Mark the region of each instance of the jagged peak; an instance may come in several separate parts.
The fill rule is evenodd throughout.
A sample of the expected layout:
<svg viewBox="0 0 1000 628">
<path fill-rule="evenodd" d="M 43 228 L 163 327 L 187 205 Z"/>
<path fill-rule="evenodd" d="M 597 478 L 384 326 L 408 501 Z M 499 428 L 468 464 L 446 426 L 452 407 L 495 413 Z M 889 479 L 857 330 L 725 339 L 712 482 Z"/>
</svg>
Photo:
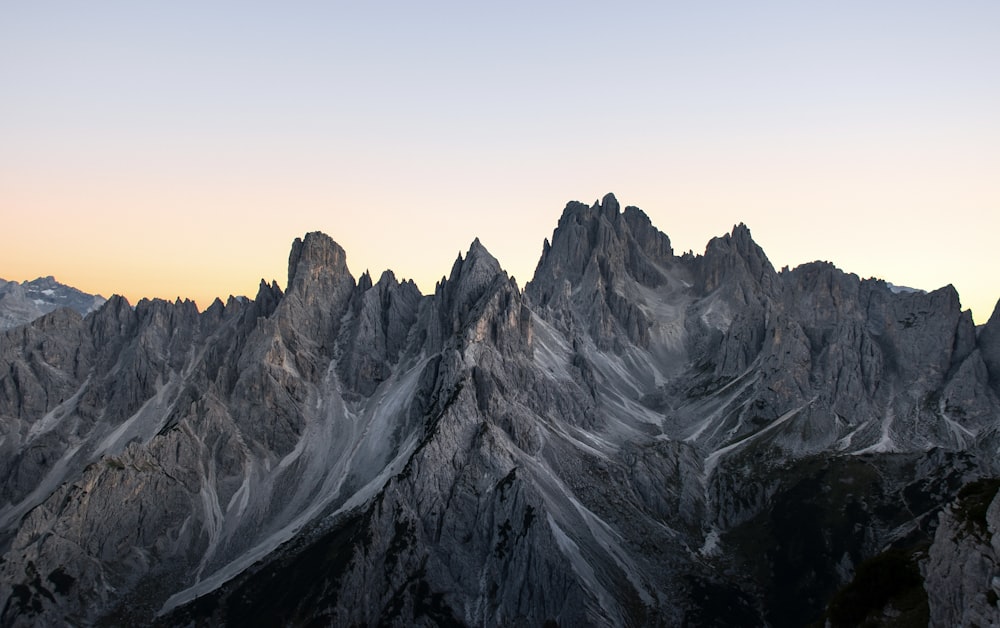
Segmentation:
<svg viewBox="0 0 1000 628">
<path fill-rule="evenodd" d="M 116 311 L 114 312 L 133 309 L 127 298 L 119 294 L 113 294 L 98 311 Z"/>
<path fill-rule="evenodd" d="M 487 274 L 494 275 L 503 271 L 498 261 L 481 242 L 478 237 L 473 240 L 468 251 L 464 257 L 459 253 L 448 281 L 456 281 L 459 277 L 468 273 L 474 268 L 477 274 Z"/>
<path fill-rule="evenodd" d="M 443 278 L 436 286 L 435 295 L 444 301 L 448 309 L 459 306 L 469 306 L 480 297 L 487 288 L 498 276 L 507 277 L 497 260 L 480 241 L 477 237 L 473 242 L 464 258 L 459 254 L 447 279 Z"/>
<path fill-rule="evenodd" d="M 765 257 L 763 251 L 753 239 L 750 228 L 745 223 L 741 222 L 733 226 L 732 231 L 724 235 L 715 237 L 710 240 L 706 248 L 706 256 L 711 250 L 725 249 L 733 251 L 743 256 L 752 255 L 760 257 Z"/>
<path fill-rule="evenodd" d="M 88 318 L 91 330 L 98 344 L 104 343 L 113 335 L 119 334 L 132 323 L 135 318 L 135 311 L 125 297 L 114 293 L 109 299 Z"/>
<path fill-rule="evenodd" d="M 415 287 L 412 281 L 408 280 L 401 283 L 396 277 L 392 270 L 386 268 L 380 275 L 377 281 L 373 281 L 370 273 L 367 269 L 358 280 L 357 291 L 363 293 L 373 288 L 377 289 L 381 291 L 391 290 L 403 285 L 411 284 Z"/>
<path fill-rule="evenodd" d="M 24 281 L 22 285 L 26 286 L 49 287 L 47 288 L 60 287 L 69 287 L 57 281 L 53 275 L 48 275 L 43 277 L 37 277 L 36 279 L 29 281 Z"/>
<path fill-rule="evenodd" d="M 933 301 L 943 305 L 956 312 L 962 312 L 960 296 L 953 284 L 949 283 L 941 287 L 926 294 Z M 925 296 L 917 291 L 913 293 L 905 293 L 916 297 Z"/>
<path fill-rule="evenodd" d="M 392 270 L 386 268 L 381 274 L 377 283 L 385 285 L 395 285 L 400 284 Z"/>
<path fill-rule="evenodd" d="M 593 210 L 590 206 L 578 201 L 573 200 L 568 202 L 564 208 L 557 225 L 557 229 L 566 225 L 574 223 L 581 223 L 585 222 Z"/>
<path fill-rule="evenodd" d="M 769 292 L 780 290 L 777 273 L 761 247 L 753 240 L 749 227 L 741 222 L 733 227 L 731 232 L 722 236 L 716 237 L 709 241 L 702 261 L 703 269 L 704 288 L 710 291 L 720 286 L 726 276 L 732 273 L 745 276 L 758 284 Z"/>
<path fill-rule="evenodd" d="M 595 203 L 595 209 L 599 209 L 604 216 L 611 219 L 618 215 L 620 212 L 620 205 L 614 194 L 609 192 L 603 197 L 599 203 Z"/>
<path fill-rule="evenodd" d="M 296 280 L 303 277 L 301 273 L 305 271 L 313 278 L 320 274 L 326 273 L 350 275 L 346 265 L 346 254 L 343 248 L 322 231 L 308 232 L 303 238 L 296 238 L 293 243 L 289 258 L 288 277 L 287 287 L 290 291 L 296 284 Z"/>
<path fill-rule="evenodd" d="M 141 322 L 151 317 L 173 317 L 175 312 L 180 312 L 186 315 L 196 316 L 198 312 L 196 304 L 190 299 L 182 299 L 179 297 L 173 301 L 161 298 L 143 298 L 135 305 L 134 311 Z"/>
<path fill-rule="evenodd" d="M 260 284 L 256 297 L 253 301 L 264 310 L 268 315 L 272 312 L 283 295 L 282 291 L 276 280 L 272 280 L 270 285 L 262 278 Z"/>
<path fill-rule="evenodd" d="M 464 261 L 464 265 L 484 265 L 490 272 L 494 273 L 503 272 L 499 262 L 483 244 L 477 236 L 471 244 Z"/>
<path fill-rule="evenodd" d="M 373 284 L 369 270 L 366 269 L 358 279 L 357 286 L 358 291 L 362 292 L 366 291 L 371 288 Z"/>
<path fill-rule="evenodd" d="M 640 208 L 636 206 L 630 205 L 624 208 L 623 213 L 627 220 L 630 218 L 637 223 L 642 222 L 652 225 L 651 221 L 647 214 Z"/>
<path fill-rule="evenodd" d="M 800 264 L 790 269 L 787 265 L 780 270 L 782 274 L 800 275 L 805 274 L 813 275 L 824 274 L 838 274 L 853 275 L 850 273 L 846 273 L 830 261 L 822 260 L 813 260 L 815 261 L 805 262 Z M 861 280 L 855 274 L 854 279 Z"/>
<path fill-rule="evenodd" d="M 622 214 L 626 224 L 633 237 L 644 250 L 660 259 L 673 256 L 673 250 L 669 237 L 654 226 L 651 220 L 645 212 L 636 206 L 627 206 Z"/>
<path fill-rule="evenodd" d="M 280 288 L 277 283 L 274 279 L 270 285 L 265 279 L 261 278 L 258 289 L 257 298 L 258 298 L 263 294 L 271 294 L 277 291 L 280 295 Z"/>
<path fill-rule="evenodd" d="M 615 195 L 610 193 L 590 207 L 575 201 L 568 203 L 550 240 L 545 240 L 534 275 L 526 287 L 540 303 L 547 303 L 549 296 L 560 293 L 564 280 L 575 284 L 581 281 L 591 267 L 601 268 L 601 275 L 609 273 L 622 277 L 627 274 L 644 285 L 657 286 L 664 280 L 660 267 L 672 264 L 673 251 L 669 238 L 653 226 L 648 216 L 636 206 L 627 206 L 623 212 Z"/>
<path fill-rule="evenodd" d="M 609 193 L 599 200 L 595 200 L 593 204 L 589 206 L 581 202 L 573 200 L 568 202 L 565 207 L 558 223 L 560 227 L 573 222 L 580 223 L 585 223 L 597 216 L 613 221 L 621 212 L 620 204 L 613 193 Z"/>
</svg>

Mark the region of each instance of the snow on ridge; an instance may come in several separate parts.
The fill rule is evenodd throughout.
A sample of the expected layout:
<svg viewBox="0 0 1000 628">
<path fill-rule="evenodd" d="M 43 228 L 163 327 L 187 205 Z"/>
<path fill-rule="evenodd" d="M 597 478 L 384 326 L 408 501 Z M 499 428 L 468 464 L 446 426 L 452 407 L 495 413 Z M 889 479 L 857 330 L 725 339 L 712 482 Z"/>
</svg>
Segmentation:
<svg viewBox="0 0 1000 628">
<path fill-rule="evenodd" d="M 925 290 L 904 286 L 896 285 L 886 281 L 886 285 L 892 293 L 897 294 L 926 294 Z"/>
</svg>

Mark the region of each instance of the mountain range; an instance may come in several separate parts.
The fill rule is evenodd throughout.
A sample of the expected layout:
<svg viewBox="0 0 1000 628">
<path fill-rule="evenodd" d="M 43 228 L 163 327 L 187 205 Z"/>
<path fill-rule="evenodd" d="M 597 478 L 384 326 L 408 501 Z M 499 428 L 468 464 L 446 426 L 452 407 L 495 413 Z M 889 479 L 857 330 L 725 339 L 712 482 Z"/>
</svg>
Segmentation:
<svg viewBox="0 0 1000 628">
<path fill-rule="evenodd" d="M 428 296 L 393 274 L 351 276 L 343 249 L 322 232 L 310 233 L 292 243 L 286 287 L 262 281 L 255 298 L 216 301 L 201 313 L 191 301 L 143 300 L 133 306 L 117 295 L 86 315 L 65 307 L 0 333 L 0 619 L 4 625 L 417 625 L 548 626 L 859 625 L 989 625 L 998 621 L 1000 584 L 1000 307 L 978 328 L 950 285 L 927 294 L 848 274 L 823 261 L 777 272 L 744 224 L 709 242 L 703 255 L 679 254 L 643 212 L 607 196 L 592 205 L 568 203 L 528 285 L 519 288 L 477 238 Z"/>
<path fill-rule="evenodd" d="M 51 275 L 30 281 L 19 282 L 0 279 L 0 330 L 6 329 L 27 323 L 60 307 L 68 307 L 84 315 L 94 311 L 104 303 L 105 299 L 99 295 L 90 295 L 70 286 L 59 283 Z"/>
</svg>

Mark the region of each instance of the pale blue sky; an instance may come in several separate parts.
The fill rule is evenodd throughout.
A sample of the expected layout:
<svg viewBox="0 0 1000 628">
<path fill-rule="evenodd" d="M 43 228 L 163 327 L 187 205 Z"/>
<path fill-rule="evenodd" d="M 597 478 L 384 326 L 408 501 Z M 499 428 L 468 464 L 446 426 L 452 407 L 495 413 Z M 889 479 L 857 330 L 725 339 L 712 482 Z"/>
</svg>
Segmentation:
<svg viewBox="0 0 1000 628">
<path fill-rule="evenodd" d="M 999 2 L 434 3 L 35 2 L 0 4 L 0 206 L 7 235 L 0 257 L 0 277 L 22 280 L 48 274 L 93 291 L 139 296 L 192 296 L 204 307 L 212 296 L 254 291 L 260 276 L 282 280 L 290 240 L 308 230 L 323 229 L 346 248 L 353 273 L 389 267 L 428 290 L 477 235 L 523 285 L 566 200 L 591 201 L 609 191 L 644 209 L 679 249 L 702 250 L 708 239 L 746 221 L 776 266 L 826 258 L 847 271 L 928 289 L 953 282 L 981 322 L 1000 296 L 995 270 L 1000 264 L 1000 9 Z"/>
</svg>

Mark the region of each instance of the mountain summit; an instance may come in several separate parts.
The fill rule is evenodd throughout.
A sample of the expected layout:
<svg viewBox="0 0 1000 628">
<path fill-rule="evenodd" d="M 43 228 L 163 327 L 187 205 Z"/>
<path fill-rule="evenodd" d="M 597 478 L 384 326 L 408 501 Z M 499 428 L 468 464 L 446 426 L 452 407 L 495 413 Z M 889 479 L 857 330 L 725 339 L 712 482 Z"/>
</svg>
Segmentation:
<svg viewBox="0 0 1000 628">
<path fill-rule="evenodd" d="M 897 290 L 882 280 L 862 280 L 819 261 L 777 273 L 744 224 L 709 243 L 703 255 L 678 255 L 643 212 L 608 195 L 595 204 L 568 203 L 523 292 L 477 238 L 429 296 L 387 270 L 377 281 L 349 274 L 344 249 L 318 231 L 293 242 L 286 290 L 263 281 L 255 300 L 218 301 L 200 315 L 190 302 L 141 301 L 134 308 L 116 296 L 85 318 L 63 309 L 0 335 L 0 621 L 5 625 L 67 624 L 246 625 L 800 625 L 823 621 L 845 626 L 884 618 L 957 625 L 996 616 L 997 589 L 988 566 L 999 538 L 1000 313 L 978 329 L 950 286 L 930 293 Z"/>
</svg>

